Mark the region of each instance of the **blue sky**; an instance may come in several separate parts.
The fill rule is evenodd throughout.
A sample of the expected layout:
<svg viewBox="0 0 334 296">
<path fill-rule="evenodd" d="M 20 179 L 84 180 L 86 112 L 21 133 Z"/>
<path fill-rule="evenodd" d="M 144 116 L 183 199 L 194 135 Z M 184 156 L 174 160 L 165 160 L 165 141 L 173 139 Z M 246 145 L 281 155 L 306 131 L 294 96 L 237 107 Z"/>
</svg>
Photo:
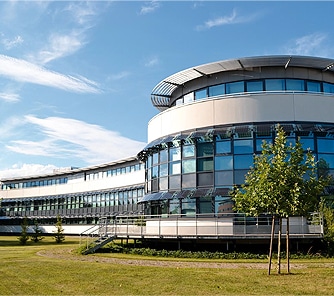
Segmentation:
<svg viewBox="0 0 334 296">
<path fill-rule="evenodd" d="M 150 94 L 155 85 L 168 76 L 190 67 L 220 60 L 252 56 L 292 54 L 334 58 L 334 32 L 331 14 L 334 10 L 334 1 L 319 2 L 231 1 L 148 1 L 100 1 L 73 2 L 61 1 L 0 1 L 0 178 L 47 173 L 58 167 L 85 167 L 109 162 L 136 155 L 147 142 L 147 122 L 159 112 L 151 105 Z"/>
</svg>

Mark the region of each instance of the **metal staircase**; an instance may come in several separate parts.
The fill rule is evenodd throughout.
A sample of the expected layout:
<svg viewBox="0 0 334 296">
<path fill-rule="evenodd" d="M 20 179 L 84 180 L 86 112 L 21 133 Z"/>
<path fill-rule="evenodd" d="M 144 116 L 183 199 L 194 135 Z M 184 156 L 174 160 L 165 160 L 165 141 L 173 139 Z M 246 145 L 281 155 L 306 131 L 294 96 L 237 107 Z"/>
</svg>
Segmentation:
<svg viewBox="0 0 334 296">
<path fill-rule="evenodd" d="M 107 218 L 101 217 L 99 221 L 99 224 L 92 227 L 81 233 L 80 236 L 82 238 L 84 235 L 86 238 L 86 243 L 85 241 L 86 249 L 81 253 L 85 255 L 93 253 L 97 250 L 102 247 L 116 238 L 116 234 L 108 234 L 107 228 L 108 224 Z M 82 245 L 82 240 L 81 238 L 80 241 L 80 245 Z"/>
<path fill-rule="evenodd" d="M 89 244 L 84 252 L 81 253 L 84 255 L 85 255 L 93 253 L 97 250 L 102 247 L 116 238 L 116 236 L 114 235 L 112 236 L 102 236 L 96 240 L 92 243 Z"/>
</svg>

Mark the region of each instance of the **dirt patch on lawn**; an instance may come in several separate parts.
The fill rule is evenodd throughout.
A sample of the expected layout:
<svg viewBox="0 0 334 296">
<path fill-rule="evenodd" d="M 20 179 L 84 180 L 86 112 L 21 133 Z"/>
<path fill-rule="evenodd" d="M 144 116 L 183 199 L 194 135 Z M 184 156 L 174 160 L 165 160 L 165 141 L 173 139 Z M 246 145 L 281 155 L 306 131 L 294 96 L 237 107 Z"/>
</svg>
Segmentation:
<svg viewBox="0 0 334 296">
<path fill-rule="evenodd" d="M 140 266 L 166 267 L 181 268 L 224 268 L 235 269 L 239 268 L 254 269 L 260 269 L 267 270 L 269 264 L 265 263 L 253 263 L 209 262 L 178 261 L 163 260 L 135 259 L 125 259 L 106 257 L 99 255 L 82 255 L 74 254 L 71 249 L 62 248 L 60 249 L 43 250 L 36 253 L 40 256 L 64 260 L 71 260 L 91 262 L 96 262 L 127 265 Z M 309 263 L 305 264 L 301 263 L 296 264 L 292 263 L 290 265 L 290 269 L 295 269 L 306 268 L 311 265 L 316 266 L 334 268 L 334 263 L 320 263 Z M 282 260 L 281 269 L 283 270 L 287 269 L 285 264 Z M 272 269 L 276 267 L 276 262 L 273 261 Z"/>
</svg>

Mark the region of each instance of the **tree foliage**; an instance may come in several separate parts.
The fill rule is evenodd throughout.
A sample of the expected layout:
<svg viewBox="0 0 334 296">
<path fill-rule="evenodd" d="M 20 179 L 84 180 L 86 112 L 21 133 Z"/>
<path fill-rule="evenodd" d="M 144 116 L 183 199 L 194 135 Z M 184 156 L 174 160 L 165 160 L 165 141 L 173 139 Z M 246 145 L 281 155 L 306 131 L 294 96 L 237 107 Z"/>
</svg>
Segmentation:
<svg viewBox="0 0 334 296">
<path fill-rule="evenodd" d="M 58 214 L 57 219 L 57 221 L 55 225 L 56 229 L 55 231 L 54 238 L 57 244 L 58 243 L 62 243 L 65 239 L 64 233 L 63 235 L 64 230 L 62 226 L 62 221 L 60 216 Z"/>
<path fill-rule="evenodd" d="M 334 200 L 332 195 L 331 197 L 323 198 L 321 201 L 320 205 L 320 209 L 323 215 L 324 221 L 324 240 L 327 245 L 327 250 L 330 256 L 334 254 Z"/>
<path fill-rule="evenodd" d="M 42 231 L 39 226 L 37 221 L 35 219 L 33 229 L 33 233 L 31 235 L 31 240 L 36 243 L 40 241 L 45 238 L 42 235 L 43 232 Z"/>
<path fill-rule="evenodd" d="M 268 143 L 264 141 L 262 147 L 262 154 L 254 156 L 254 165 L 246 175 L 245 182 L 240 188 L 235 188 L 231 194 L 234 201 L 236 210 L 251 216 L 257 216 L 263 213 L 268 213 L 273 216 L 270 248 L 269 255 L 269 266 L 268 273 L 270 274 L 272 251 L 272 243 L 275 231 L 274 226 L 276 217 L 279 221 L 278 244 L 278 273 L 280 273 L 280 258 L 282 218 L 287 218 L 286 240 L 287 244 L 287 254 L 289 254 L 289 216 L 306 216 L 311 212 L 316 210 L 319 203 L 319 196 L 329 182 L 329 178 L 326 174 L 326 166 L 322 166 L 324 170 L 318 175 L 317 168 L 317 164 L 313 155 L 309 149 L 305 155 L 301 142 L 298 140 L 295 145 L 287 144 L 287 138 L 282 127 L 278 125 L 276 128 L 276 135 L 274 143 Z M 286 256 L 288 261 L 287 268 L 289 273 L 289 255 Z"/>
<path fill-rule="evenodd" d="M 28 226 L 28 221 L 27 217 L 24 217 L 23 221 L 21 225 L 21 233 L 19 237 L 18 238 L 20 244 L 22 245 L 26 245 L 26 244 L 29 239 L 28 230 L 29 224 Z"/>
<path fill-rule="evenodd" d="M 254 156 L 254 165 L 246 175 L 245 182 L 240 188 L 236 188 L 232 193 L 236 210 L 252 216 L 257 216 L 263 213 L 269 213 L 276 216 L 285 218 L 291 216 L 299 215 L 306 216 L 310 212 L 316 210 L 319 202 L 318 198 L 328 181 L 327 177 L 323 176 L 317 176 L 317 164 L 314 156 L 309 150 L 305 156 L 302 145 L 299 141 L 294 145 L 287 145 L 287 138 L 282 127 L 277 126 L 277 134 L 274 143 L 263 142 L 262 149 L 262 154 Z"/>
</svg>

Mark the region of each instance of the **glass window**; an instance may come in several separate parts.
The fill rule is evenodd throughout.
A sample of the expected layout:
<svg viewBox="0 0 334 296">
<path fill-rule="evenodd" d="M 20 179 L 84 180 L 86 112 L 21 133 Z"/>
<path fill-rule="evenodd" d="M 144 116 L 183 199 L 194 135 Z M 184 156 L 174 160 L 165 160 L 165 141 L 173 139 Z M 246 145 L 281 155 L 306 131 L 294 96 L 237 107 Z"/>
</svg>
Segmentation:
<svg viewBox="0 0 334 296">
<path fill-rule="evenodd" d="M 218 196 L 216 196 L 215 199 L 215 212 L 216 214 L 225 213 L 232 213 L 233 211 L 233 206 L 234 204 L 230 197 Z"/>
<path fill-rule="evenodd" d="M 184 189 L 191 188 L 195 188 L 196 186 L 196 174 L 185 174 L 187 175 L 182 175 L 182 188 Z"/>
<path fill-rule="evenodd" d="M 233 157 L 231 156 L 218 156 L 216 157 L 215 158 L 215 170 L 232 170 L 233 168 Z"/>
<path fill-rule="evenodd" d="M 229 140 L 227 141 L 217 141 L 216 144 L 216 154 L 224 154 L 231 153 L 231 141 Z"/>
<path fill-rule="evenodd" d="M 196 159 L 186 159 L 188 160 L 183 160 L 182 163 L 182 173 L 189 173 L 196 172 Z"/>
<path fill-rule="evenodd" d="M 172 199 L 171 201 L 170 199 L 169 206 L 169 214 L 180 214 L 181 209 L 180 204 L 180 200 L 178 199 Z"/>
<path fill-rule="evenodd" d="M 325 83 L 324 81 L 323 86 L 323 91 L 326 93 L 334 93 L 334 84 L 329 83 Z"/>
<path fill-rule="evenodd" d="M 213 173 L 199 173 L 201 174 L 197 174 L 197 180 L 198 186 L 212 186 L 213 184 Z"/>
<path fill-rule="evenodd" d="M 294 138 L 289 137 L 285 139 L 287 140 L 287 146 L 291 146 L 289 145 L 295 146 L 296 142 L 296 139 Z"/>
<path fill-rule="evenodd" d="M 176 106 L 184 104 L 183 103 L 183 98 L 179 98 L 181 99 L 177 99 L 175 102 L 175 104 Z"/>
<path fill-rule="evenodd" d="M 234 168 L 237 169 L 249 169 L 252 165 L 253 167 L 253 155 L 237 155 L 239 156 L 234 156 Z"/>
<path fill-rule="evenodd" d="M 262 91 L 264 90 L 263 85 L 263 81 L 246 81 L 246 91 L 249 92 L 257 92 Z"/>
<path fill-rule="evenodd" d="M 247 140 L 234 140 L 234 153 L 237 154 L 249 153 L 253 153 L 253 140 L 251 139 Z"/>
<path fill-rule="evenodd" d="M 169 160 L 172 161 L 180 160 L 181 158 L 181 152 L 180 147 L 172 147 L 174 148 L 170 148 L 169 155 Z"/>
<path fill-rule="evenodd" d="M 243 93 L 244 91 L 244 81 L 239 81 L 241 82 L 237 82 L 227 83 L 226 86 L 226 94 L 239 93 Z"/>
<path fill-rule="evenodd" d="M 188 103 L 194 101 L 194 94 L 192 91 L 191 93 L 184 95 L 184 100 L 183 98 L 184 103 Z"/>
<path fill-rule="evenodd" d="M 217 96 L 222 95 L 226 94 L 225 93 L 225 84 L 218 84 L 220 85 L 210 86 L 208 92 L 209 90 L 209 97 Z"/>
<path fill-rule="evenodd" d="M 159 189 L 162 190 L 167 190 L 168 188 L 168 178 L 166 177 L 162 177 L 164 178 L 160 178 L 159 181 Z"/>
<path fill-rule="evenodd" d="M 207 88 L 195 91 L 195 100 L 199 100 L 204 99 L 207 97 L 207 89 L 205 89 Z"/>
<path fill-rule="evenodd" d="M 234 182 L 233 181 L 233 171 L 216 171 L 215 174 L 215 186 L 232 186 Z"/>
<path fill-rule="evenodd" d="M 319 82 L 311 81 L 307 81 L 306 83 L 307 89 L 307 91 L 312 92 L 321 92 L 321 83 Z"/>
<path fill-rule="evenodd" d="M 332 139 L 317 139 L 318 152 L 320 153 L 323 152 L 328 152 L 330 153 L 334 151 L 334 140 Z"/>
<path fill-rule="evenodd" d="M 176 176 L 170 176 L 169 179 L 169 189 L 176 190 L 180 189 L 181 187 L 181 179 L 180 175 Z"/>
<path fill-rule="evenodd" d="M 152 156 L 152 163 L 153 165 L 158 163 L 159 158 L 159 154 L 158 153 L 154 153 Z"/>
<path fill-rule="evenodd" d="M 326 163 L 329 167 L 330 168 L 334 168 L 334 155 L 332 154 L 318 154 L 318 159 L 319 161 L 322 160 L 326 162 Z"/>
<path fill-rule="evenodd" d="M 184 157 L 191 157 L 195 156 L 195 146 L 193 145 L 185 145 L 183 146 L 182 155 Z"/>
<path fill-rule="evenodd" d="M 205 213 L 212 213 L 213 206 L 212 197 L 210 196 L 205 196 L 203 197 L 199 197 L 199 212 L 200 214 Z"/>
<path fill-rule="evenodd" d="M 266 79 L 265 82 L 265 90 L 268 91 L 280 91 L 285 90 L 285 80 L 283 79 Z"/>
<path fill-rule="evenodd" d="M 256 151 L 262 151 L 262 146 L 264 142 L 265 141 L 268 145 L 272 144 L 272 140 L 267 138 L 265 139 L 256 139 Z"/>
<path fill-rule="evenodd" d="M 152 166 L 152 179 L 159 177 L 158 176 L 158 166 L 154 166 L 153 168 Z"/>
<path fill-rule="evenodd" d="M 296 79 L 286 79 L 286 90 L 300 91 L 304 91 L 305 90 L 304 85 L 304 80 Z"/>
<path fill-rule="evenodd" d="M 306 150 L 311 149 L 309 150 L 314 151 L 314 139 L 312 138 L 300 137 L 300 143 L 301 143 L 304 150 Z"/>
<path fill-rule="evenodd" d="M 181 172 L 181 162 L 179 161 L 175 162 L 171 162 L 169 165 L 169 174 L 171 175 L 180 174 Z"/>
<path fill-rule="evenodd" d="M 235 170 L 234 173 L 234 180 L 235 184 L 239 184 L 240 185 L 245 183 L 245 178 L 248 171 L 249 170 Z"/>
<path fill-rule="evenodd" d="M 209 142 L 210 143 L 198 143 L 197 148 L 197 156 L 200 157 L 205 156 L 209 156 L 213 155 L 214 150 L 213 148 L 213 144 Z"/>
<path fill-rule="evenodd" d="M 212 171 L 213 169 L 213 158 L 211 157 L 209 158 L 201 158 L 197 159 L 198 171 Z"/>
<path fill-rule="evenodd" d="M 151 192 L 156 192 L 160 189 L 158 189 L 158 185 L 159 183 L 157 177 L 156 179 L 152 179 L 151 186 Z"/>
<path fill-rule="evenodd" d="M 185 198 L 181 200 L 182 204 L 181 206 L 182 212 L 180 213 L 187 215 L 195 215 L 196 213 L 196 199 L 192 198 Z"/>
<path fill-rule="evenodd" d="M 167 162 L 168 158 L 168 151 L 166 148 L 165 150 L 161 150 L 160 153 L 160 163 L 162 163 Z"/>
<path fill-rule="evenodd" d="M 167 163 L 165 164 L 160 165 L 160 177 L 165 176 L 169 175 L 168 174 L 168 165 Z"/>
</svg>

